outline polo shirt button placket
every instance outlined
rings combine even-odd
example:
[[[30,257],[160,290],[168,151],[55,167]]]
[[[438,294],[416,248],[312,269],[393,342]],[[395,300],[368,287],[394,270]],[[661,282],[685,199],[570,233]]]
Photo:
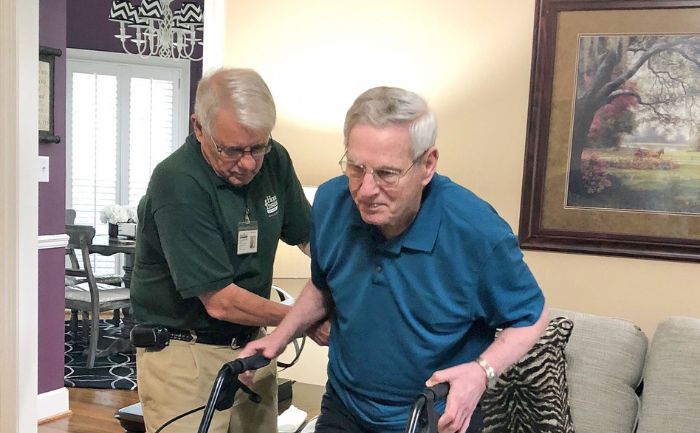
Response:
[[[381,261],[378,261],[374,266],[374,273],[373,271],[371,280],[373,284],[380,286],[385,286],[385,276],[383,272],[384,271],[384,267],[382,266]]]

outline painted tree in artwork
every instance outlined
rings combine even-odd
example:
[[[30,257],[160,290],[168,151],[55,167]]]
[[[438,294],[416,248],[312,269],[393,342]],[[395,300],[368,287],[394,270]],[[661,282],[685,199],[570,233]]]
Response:
[[[580,38],[570,166],[569,189],[574,192],[584,191],[581,168],[583,150],[587,148],[619,146],[622,135],[631,133],[641,124],[652,124],[656,128],[671,130],[681,126],[700,125],[700,37],[692,35],[638,35],[634,36],[585,36]]]
[[[635,131],[637,124],[634,108],[638,106],[638,100],[630,94],[626,94],[619,97],[615,98],[609,103],[600,108],[595,114],[590,126],[587,137],[588,142],[586,147],[597,148],[615,148],[619,147],[625,134],[631,134]],[[631,93],[635,91],[634,86],[627,85],[625,90]]]

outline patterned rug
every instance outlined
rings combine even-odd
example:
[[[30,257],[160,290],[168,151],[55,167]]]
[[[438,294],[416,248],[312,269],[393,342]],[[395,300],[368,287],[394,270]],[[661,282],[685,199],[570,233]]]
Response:
[[[94,368],[86,368],[87,355],[83,353],[87,345],[80,341],[75,341],[69,329],[69,322],[65,321],[64,382],[66,387],[111,389],[122,389],[133,390],[137,388],[135,354],[131,353],[118,353],[104,357],[100,357],[96,359]],[[100,320],[100,347],[106,346],[119,337],[119,328],[104,320]]]

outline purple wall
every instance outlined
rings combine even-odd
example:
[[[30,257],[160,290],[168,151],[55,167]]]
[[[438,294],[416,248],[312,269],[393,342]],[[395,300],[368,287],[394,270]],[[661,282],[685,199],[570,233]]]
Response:
[[[39,272],[38,343],[38,392],[43,393],[64,387],[64,332],[63,328],[64,318],[64,292],[63,288],[64,272],[64,254],[62,249],[54,249],[40,250],[38,260]]]
[[[65,205],[65,174],[66,170],[65,157],[65,123],[66,19],[66,0],[40,0],[39,45],[62,49],[63,55],[55,59],[54,114],[54,134],[61,138],[61,143],[39,143],[39,154],[49,157],[50,183],[39,183],[39,224],[38,231],[40,235],[52,235],[64,233]],[[39,250],[38,264],[39,268],[38,309],[38,392],[42,393],[63,387],[64,339],[63,323],[64,319],[64,282],[64,252],[62,248]]]
[[[54,134],[61,138],[61,143],[42,143],[39,147],[39,154],[50,157],[50,182],[39,184],[39,235],[63,233],[64,223],[65,195],[65,173],[66,169],[65,158],[65,136],[66,124],[65,120],[66,64],[66,0],[40,0],[40,30],[39,39],[40,45],[60,49],[64,55],[55,58],[54,93]]]
[[[39,154],[50,157],[50,183],[39,183],[39,225],[38,230],[40,235],[52,235],[64,233],[66,159],[66,47],[104,51],[122,52],[121,44],[114,36],[118,31],[118,24],[107,21],[111,0],[40,0],[40,29],[39,40],[41,45],[62,49],[63,55],[55,60],[54,119],[54,134],[60,136],[61,142],[57,144],[39,144]],[[62,249],[39,250],[39,256],[38,357],[38,392],[43,393],[63,387],[64,352],[64,253]],[[191,81],[190,102],[192,111],[196,84],[202,73],[202,62],[191,62],[190,77]],[[181,0],[175,0],[172,7],[180,7]],[[204,0],[197,0],[200,5]],[[201,50],[196,55],[201,56]]]

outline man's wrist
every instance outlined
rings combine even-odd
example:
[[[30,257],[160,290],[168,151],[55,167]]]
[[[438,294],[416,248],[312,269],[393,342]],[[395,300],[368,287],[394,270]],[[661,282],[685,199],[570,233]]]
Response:
[[[485,374],[485,379],[486,389],[494,388],[497,378],[496,373],[492,366],[484,359],[480,356],[476,358],[475,362],[481,367]]]

